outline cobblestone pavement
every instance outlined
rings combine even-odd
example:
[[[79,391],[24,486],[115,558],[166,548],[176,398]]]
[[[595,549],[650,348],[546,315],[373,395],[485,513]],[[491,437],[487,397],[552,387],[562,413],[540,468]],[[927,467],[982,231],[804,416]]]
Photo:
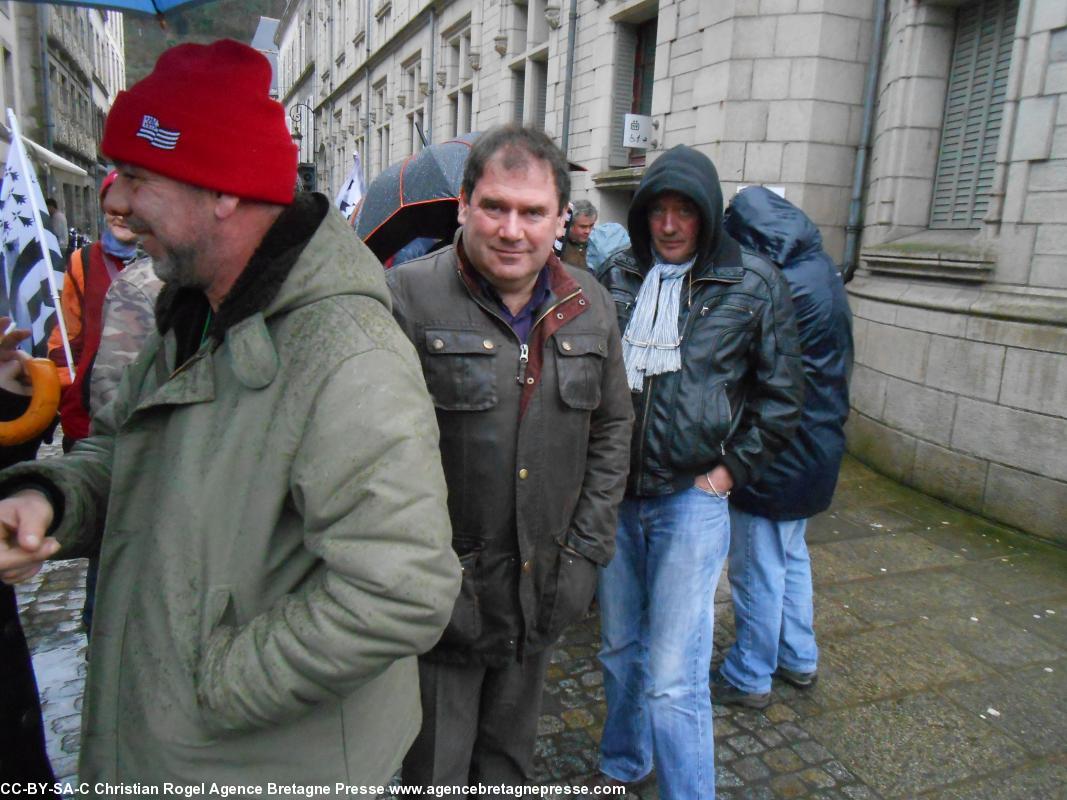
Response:
[[[1067,798],[1067,554],[912,492],[848,459],[832,509],[811,522],[808,535],[816,584],[816,627],[821,649],[820,682],[807,692],[776,684],[771,705],[762,712],[715,707],[716,773],[720,800],[791,798],[847,800],[920,797],[935,800],[1054,800]],[[83,597],[84,562],[52,565],[19,593],[43,697],[50,751],[58,777],[74,775],[84,666],[84,639],[76,624]],[[537,748],[537,776],[543,783],[577,784],[595,772],[598,739],[605,711],[601,673],[596,660],[599,627],[593,614],[567,632],[551,664]],[[723,576],[716,600],[716,659],[734,638],[728,583]],[[628,792],[635,800],[655,800],[658,796],[653,777]]]

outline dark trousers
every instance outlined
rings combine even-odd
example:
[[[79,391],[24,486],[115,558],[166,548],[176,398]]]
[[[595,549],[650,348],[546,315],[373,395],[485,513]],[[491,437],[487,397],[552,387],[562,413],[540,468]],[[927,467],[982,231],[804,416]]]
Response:
[[[429,786],[524,785],[532,782],[532,764],[546,670],[551,652],[547,650],[527,657],[524,663],[514,663],[502,668],[446,664],[419,659],[419,668],[423,721],[421,730],[403,762],[402,779],[405,784]]]

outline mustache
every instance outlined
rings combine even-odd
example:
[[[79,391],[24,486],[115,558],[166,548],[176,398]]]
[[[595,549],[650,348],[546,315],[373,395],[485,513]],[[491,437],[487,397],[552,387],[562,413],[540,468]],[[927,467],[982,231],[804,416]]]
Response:
[[[142,235],[150,232],[150,227],[136,217],[131,216],[127,216],[123,218],[123,220],[126,226],[134,233],[138,235]]]

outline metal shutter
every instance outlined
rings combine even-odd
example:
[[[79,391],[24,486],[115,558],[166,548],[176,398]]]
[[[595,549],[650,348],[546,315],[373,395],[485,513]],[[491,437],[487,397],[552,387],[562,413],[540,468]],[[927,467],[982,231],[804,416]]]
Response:
[[[533,71],[534,87],[535,94],[534,101],[535,105],[532,123],[534,128],[544,131],[545,125],[547,102],[547,63],[534,61],[529,63]]]
[[[637,28],[627,24],[616,24],[614,72],[612,86],[612,111],[609,148],[609,167],[625,167],[629,165],[629,150],[622,146],[624,115],[631,112],[633,101],[634,71],[637,41]]]
[[[1009,70],[1018,0],[981,0],[958,10],[956,40],[950,72],[941,143],[936,171],[930,228],[974,229],[980,227],[987,210],[994,174],[996,153]]]
[[[524,102],[526,75],[526,70],[522,68],[513,71],[513,121],[520,125],[524,123]]]

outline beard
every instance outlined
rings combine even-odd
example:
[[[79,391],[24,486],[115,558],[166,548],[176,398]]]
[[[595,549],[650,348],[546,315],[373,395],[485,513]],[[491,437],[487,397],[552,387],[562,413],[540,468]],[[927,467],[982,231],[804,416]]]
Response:
[[[196,268],[197,260],[197,254],[194,247],[187,246],[164,247],[164,253],[159,257],[153,257],[153,269],[158,278],[165,283],[187,288],[203,289],[202,282],[198,277]]]

